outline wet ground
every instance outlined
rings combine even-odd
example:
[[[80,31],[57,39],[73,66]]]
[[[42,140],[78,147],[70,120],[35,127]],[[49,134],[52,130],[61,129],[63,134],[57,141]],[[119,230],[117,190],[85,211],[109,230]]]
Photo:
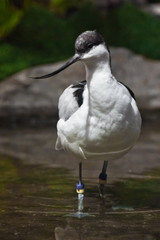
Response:
[[[56,133],[54,129],[41,129],[1,130],[0,137],[0,239],[5,240],[31,240],[29,239],[38,240],[81,240],[133,240],[160,240],[160,130],[156,127],[150,127],[146,126],[143,130],[140,138],[133,150],[122,159],[109,163],[108,170],[108,185],[106,189],[106,197],[103,201],[98,195],[97,179],[102,166],[102,162],[85,162],[83,168],[83,175],[86,188],[85,194],[84,211],[94,216],[87,217],[82,219],[73,218],[66,215],[77,211],[77,195],[75,191],[75,183],[77,182],[78,170],[78,163],[75,159],[64,152],[55,152],[54,147]]]

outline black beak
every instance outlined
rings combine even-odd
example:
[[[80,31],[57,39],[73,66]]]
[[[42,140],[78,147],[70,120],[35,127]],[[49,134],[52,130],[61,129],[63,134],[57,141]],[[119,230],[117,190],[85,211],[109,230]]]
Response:
[[[76,62],[80,59],[80,55],[76,54],[72,57],[72,58],[61,67],[55,71],[49,74],[37,77],[32,77],[30,78],[37,79],[43,79],[51,77],[57,74],[65,69],[69,66]]]

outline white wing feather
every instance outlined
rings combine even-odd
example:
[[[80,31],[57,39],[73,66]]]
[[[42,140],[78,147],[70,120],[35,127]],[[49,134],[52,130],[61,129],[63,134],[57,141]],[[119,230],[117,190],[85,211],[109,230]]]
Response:
[[[83,82],[76,85],[71,85],[67,88],[66,88],[62,94],[59,99],[58,107],[59,111],[59,118],[65,121],[69,119],[72,115],[73,114],[78,110],[79,106],[78,102],[74,94],[76,90],[77,91],[80,87],[82,90],[81,94],[82,93],[83,95],[83,90],[85,86],[85,81],[83,81]],[[62,149],[62,146],[59,138],[57,138],[56,145],[55,144],[55,149],[58,150]]]
[[[74,98],[74,94],[73,94],[75,90],[73,87],[72,89],[73,85],[71,85],[67,88],[66,88],[62,94],[59,99],[58,110],[59,108],[59,118],[65,120],[69,119],[71,115],[75,112],[76,112],[79,107],[75,97]]]

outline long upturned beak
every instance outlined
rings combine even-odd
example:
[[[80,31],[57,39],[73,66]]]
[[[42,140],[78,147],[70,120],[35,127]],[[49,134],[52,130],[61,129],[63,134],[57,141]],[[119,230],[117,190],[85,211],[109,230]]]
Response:
[[[79,54],[75,54],[70,60],[65,63],[65,64],[55,71],[49,74],[41,76],[36,77],[32,77],[30,78],[37,79],[43,79],[51,77],[57,74],[65,69],[71,65],[76,62],[80,59],[80,55]]]

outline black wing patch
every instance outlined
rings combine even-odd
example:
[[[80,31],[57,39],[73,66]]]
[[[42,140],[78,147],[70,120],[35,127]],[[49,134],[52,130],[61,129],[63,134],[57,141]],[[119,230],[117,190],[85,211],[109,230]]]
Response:
[[[72,88],[75,88],[75,92],[74,90],[73,94],[77,101],[79,107],[82,105],[83,101],[83,92],[86,85],[86,80],[83,81],[77,84],[72,86]],[[132,90],[127,86],[123,83],[121,82],[118,83],[122,84],[125,88],[126,86],[126,88],[129,92],[133,99],[136,100],[135,96]]]
[[[76,99],[79,106],[80,107],[82,105],[83,101],[83,92],[86,84],[86,80],[83,81],[77,84],[72,86],[72,88],[75,88],[75,92],[74,90],[73,94]]]
[[[127,88],[127,89],[134,100],[136,100],[135,96],[132,90],[127,86],[123,83],[122,82],[118,82],[120,83]]]

